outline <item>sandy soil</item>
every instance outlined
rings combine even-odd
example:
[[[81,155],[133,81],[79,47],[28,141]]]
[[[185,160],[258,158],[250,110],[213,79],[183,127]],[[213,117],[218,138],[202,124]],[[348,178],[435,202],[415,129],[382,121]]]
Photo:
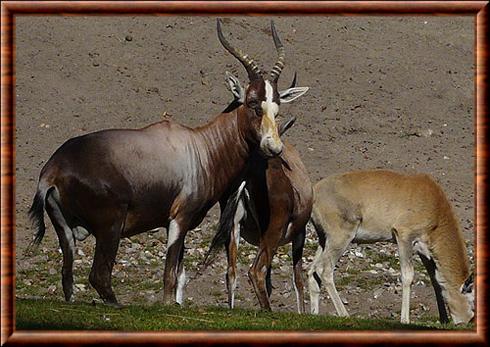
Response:
[[[312,88],[303,98],[281,108],[283,115],[297,115],[298,121],[285,137],[299,149],[313,182],[333,173],[370,168],[385,168],[411,172],[424,172],[433,175],[446,191],[457,212],[472,254],[474,221],[474,23],[472,17],[288,17],[276,19],[276,25],[286,47],[287,64],[281,78],[282,88],[288,86],[294,72],[298,71],[299,85]],[[40,250],[34,255],[23,254],[33,232],[27,217],[41,167],[61,144],[71,137],[106,128],[137,128],[159,120],[165,116],[187,125],[203,124],[224,109],[231,97],[224,84],[225,70],[233,72],[244,82],[246,76],[241,65],[225,52],[216,38],[215,18],[198,17],[18,17],[16,24],[16,194],[17,296],[62,298],[59,270],[61,259],[53,229],[49,223],[47,235]],[[352,246],[342,259],[337,274],[339,289],[352,315],[399,318],[401,301],[400,283],[395,247],[388,243],[366,246]],[[114,276],[115,291],[123,303],[151,303],[162,299],[162,273],[166,235],[160,232],[122,241]],[[275,53],[269,31],[269,18],[226,18],[224,30],[234,42],[268,68],[275,62]],[[222,258],[187,287],[188,305],[225,305],[224,264]],[[289,248],[283,247],[274,266],[273,308],[295,311],[295,295],[291,291]],[[197,231],[189,232],[186,243],[189,274],[193,274],[212,236],[219,210],[214,208]],[[424,272],[417,272],[412,298],[412,319],[437,317],[434,296]],[[75,264],[78,299],[88,301],[98,296],[87,282],[94,242],[89,239],[79,245],[78,258]],[[242,248],[237,304],[241,307],[257,307],[257,301],[246,278],[246,271],[254,252],[253,246]],[[304,263],[309,264],[316,248],[314,233],[309,231]],[[322,313],[334,313],[334,308],[324,294]]]

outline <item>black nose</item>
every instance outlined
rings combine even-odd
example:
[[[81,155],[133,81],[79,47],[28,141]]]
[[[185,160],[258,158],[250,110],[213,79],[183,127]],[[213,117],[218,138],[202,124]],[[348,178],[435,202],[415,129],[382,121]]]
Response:
[[[269,156],[271,157],[275,157],[281,155],[283,151],[283,150],[282,146],[281,148],[277,150],[275,149],[269,149]]]
[[[279,151],[275,152],[274,153],[275,156],[278,156],[282,154],[283,150],[283,149],[282,147]]]

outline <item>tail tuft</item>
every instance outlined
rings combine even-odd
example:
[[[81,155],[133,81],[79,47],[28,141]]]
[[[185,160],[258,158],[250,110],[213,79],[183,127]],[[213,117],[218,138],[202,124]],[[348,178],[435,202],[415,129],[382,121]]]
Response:
[[[45,196],[43,196],[42,192],[38,190],[35,196],[31,207],[28,213],[33,227],[36,231],[34,238],[30,246],[38,246],[41,242],[45,234],[44,212]]]
[[[211,242],[209,249],[202,262],[198,267],[197,275],[206,269],[213,261],[219,248],[224,246],[230,241],[230,234],[233,228],[234,217],[245,186],[246,181],[243,181],[238,188],[228,199],[225,208],[222,212],[220,218],[217,232]]]

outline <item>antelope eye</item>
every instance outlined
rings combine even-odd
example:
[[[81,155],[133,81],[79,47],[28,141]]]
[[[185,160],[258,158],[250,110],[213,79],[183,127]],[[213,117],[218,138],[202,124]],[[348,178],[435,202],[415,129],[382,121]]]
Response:
[[[258,106],[258,101],[254,99],[252,101],[251,99],[248,103],[248,106],[253,109],[254,109],[258,108],[259,104]]]

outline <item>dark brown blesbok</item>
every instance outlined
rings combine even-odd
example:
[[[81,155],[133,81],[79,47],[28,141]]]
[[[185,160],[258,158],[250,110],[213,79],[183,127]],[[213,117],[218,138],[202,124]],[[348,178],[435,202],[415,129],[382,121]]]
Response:
[[[234,308],[234,293],[236,286],[237,251],[240,237],[244,238],[249,243],[259,247],[257,255],[248,273],[261,307],[270,311],[271,279],[271,263],[278,247],[292,242],[293,282],[296,294],[299,313],[304,313],[305,309],[302,270],[302,258],[306,232],[306,226],[312,210],[312,186],[305,167],[300,158],[299,154],[294,147],[284,141],[284,149],[280,158],[266,158],[258,152],[252,153],[244,175],[243,181],[235,192],[231,194],[221,216],[218,231],[212,242],[208,255],[219,246],[225,245],[228,263],[226,278],[229,308]],[[237,91],[236,102],[243,99],[240,85],[237,79],[228,73],[228,81],[232,91]],[[293,123],[294,118],[282,125],[279,131],[281,136]],[[296,75],[291,85],[295,85]]]
[[[231,45],[224,37],[218,19],[217,28],[219,41],[247,70],[249,81],[244,104],[229,113],[222,113],[206,125],[193,129],[165,120],[140,129],[116,129],[99,131],[68,140],[53,154],[41,171],[37,191],[29,213],[37,229],[33,243],[39,245],[45,233],[44,212],[45,209],[56,231],[63,254],[62,281],[65,298],[68,302],[73,297],[73,264],[75,239],[81,240],[91,234],[96,238],[95,254],[89,280],[105,303],[118,306],[111,282],[111,275],[120,239],[160,227],[167,227],[168,245],[164,275],[164,301],[182,303],[185,274],[183,265],[184,241],[187,231],[198,226],[208,211],[216,202],[225,200],[247,163],[251,152],[259,150],[266,156],[273,157],[281,154],[283,145],[279,137],[275,119],[280,103],[290,102],[306,92],[307,88],[294,88],[281,92],[277,91],[277,83],[284,64],[284,49],[272,22],[272,35],[279,57],[267,80],[253,60]]]

